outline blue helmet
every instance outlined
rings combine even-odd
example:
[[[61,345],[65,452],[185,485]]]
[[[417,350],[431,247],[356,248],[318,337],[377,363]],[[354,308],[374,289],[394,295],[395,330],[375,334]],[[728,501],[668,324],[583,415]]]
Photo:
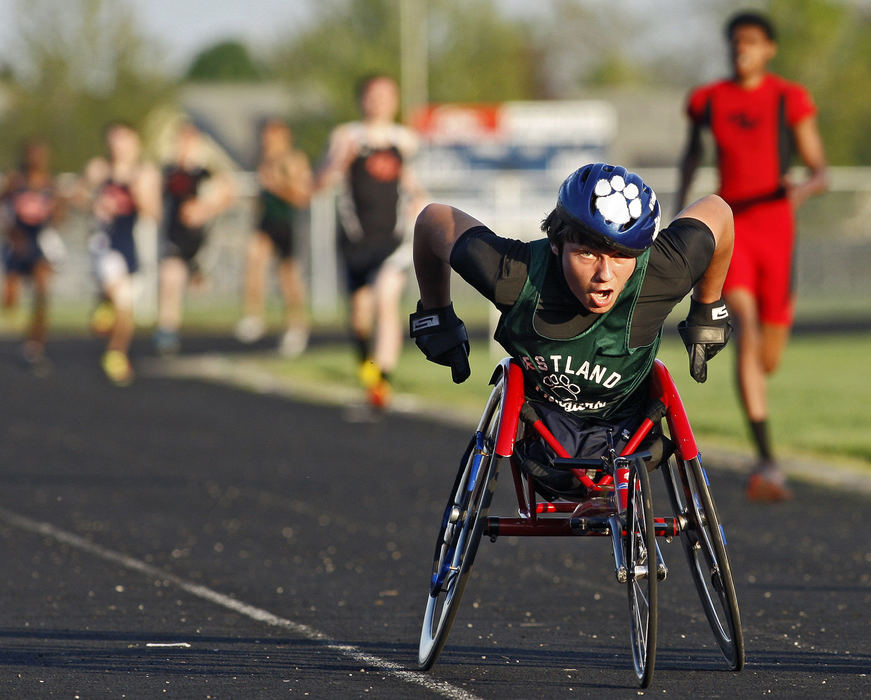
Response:
[[[624,168],[603,163],[595,163],[581,167],[566,178],[559,189],[557,209],[566,220],[580,228],[587,239],[593,244],[634,256],[639,255],[652,245],[659,231],[661,215],[660,205],[653,190],[636,174],[628,171]]]

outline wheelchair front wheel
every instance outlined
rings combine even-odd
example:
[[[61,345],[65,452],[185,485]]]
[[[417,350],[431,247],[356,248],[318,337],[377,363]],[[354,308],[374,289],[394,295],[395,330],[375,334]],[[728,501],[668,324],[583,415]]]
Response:
[[[446,641],[456,614],[486,522],[497,475],[497,460],[494,450],[500,421],[504,380],[500,379],[492,391],[477,431],[465,453],[446,507],[436,542],[430,586],[419,645],[418,666],[421,670],[428,670],[438,657]]]
[[[692,578],[715,638],[731,670],[740,671],[744,665],[744,641],[737,599],[725,542],[724,532],[717,515],[701,459],[697,456],[691,460],[670,459],[663,472],[675,515],[684,517],[687,522],[680,535],[690,568]]]
[[[626,563],[628,571],[628,596],[630,620],[630,630],[634,667],[641,688],[647,688],[652,681],[656,654],[658,617],[657,586],[657,555],[650,478],[643,460],[634,460],[630,467],[628,482],[628,490],[624,542]]]

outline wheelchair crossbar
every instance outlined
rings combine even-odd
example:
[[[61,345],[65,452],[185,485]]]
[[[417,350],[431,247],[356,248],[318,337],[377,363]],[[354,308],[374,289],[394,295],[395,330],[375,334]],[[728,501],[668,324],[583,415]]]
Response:
[[[606,536],[611,534],[610,516],[540,518],[533,520],[526,518],[514,518],[489,516],[483,534],[493,541],[500,536],[530,537],[535,536]],[[685,522],[682,518],[668,517],[657,517],[653,520],[656,537],[677,537],[685,526]]]

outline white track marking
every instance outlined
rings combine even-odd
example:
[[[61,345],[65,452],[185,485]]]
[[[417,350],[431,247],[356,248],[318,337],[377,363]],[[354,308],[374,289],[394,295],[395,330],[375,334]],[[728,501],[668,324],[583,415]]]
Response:
[[[252,606],[206,587],[189,581],[129,556],[103,547],[75,534],[60,529],[49,523],[37,521],[0,507],[0,519],[15,527],[45,536],[152,578],[168,581],[188,593],[267,625],[283,628],[318,643],[358,663],[384,672],[404,682],[416,685],[453,700],[478,700],[477,696],[446,682],[439,681],[417,671],[411,671],[396,663],[365,652],[353,646],[340,643],[308,625],[278,616],[263,609]]]

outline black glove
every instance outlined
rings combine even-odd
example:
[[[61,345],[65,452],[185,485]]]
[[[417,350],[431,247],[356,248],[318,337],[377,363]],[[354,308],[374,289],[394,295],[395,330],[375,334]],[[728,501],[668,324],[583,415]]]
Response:
[[[455,314],[452,304],[445,307],[423,310],[419,301],[417,311],[409,316],[410,335],[429,361],[451,368],[453,381],[460,384],[469,377],[471,372],[468,357],[470,349],[467,332],[463,323]]]
[[[691,376],[699,383],[705,382],[707,377],[707,361],[715,356],[727,343],[732,331],[732,326],[726,302],[721,299],[715,303],[704,304],[691,299],[690,308],[687,318],[678,324],[678,329],[689,355]]]

